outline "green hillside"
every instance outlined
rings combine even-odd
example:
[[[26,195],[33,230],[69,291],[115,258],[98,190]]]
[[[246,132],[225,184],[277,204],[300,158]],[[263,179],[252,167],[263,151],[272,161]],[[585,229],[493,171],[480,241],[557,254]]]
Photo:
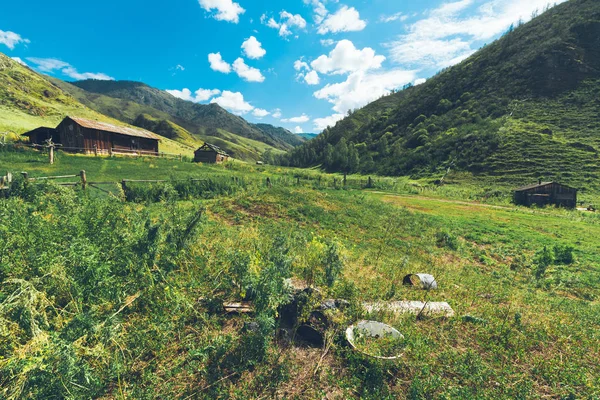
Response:
[[[87,118],[106,122],[118,125],[124,125],[124,123],[93,110],[80,102],[45,77],[18,63],[0,52],[0,133],[7,133],[14,139],[26,131],[42,126],[54,127],[67,115]],[[162,137],[160,147],[161,151],[168,153],[192,155],[192,148]]]
[[[198,104],[176,98],[165,91],[153,88],[143,83],[127,81],[108,81],[86,80],[71,83],[71,84],[92,94],[90,98],[94,103],[93,95],[101,94],[113,98],[133,102],[169,115],[171,120],[194,134],[201,135],[210,135],[215,130],[220,129],[242,137],[263,142],[277,149],[286,150],[300,144],[291,132],[265,124],[261,125],[250,124],[241,117],[231,114],[217,104]]]
[[[598,116],[600,101],[600,2],[593,0],[571,0],[552,9],[524,25],[511,29],[500,39],[482,49],[460,64],[441,72],[424,84],[394,93],[366,106],[324,131],[320,136],[288,154],[281,163],[297,166],[323,165],[327,170],[420,176],[439,176],[448,168],[470,172],[478,177],[517,183],[535,181],[538,177],[560,180],[578,187],[599,189],[600,120]]]

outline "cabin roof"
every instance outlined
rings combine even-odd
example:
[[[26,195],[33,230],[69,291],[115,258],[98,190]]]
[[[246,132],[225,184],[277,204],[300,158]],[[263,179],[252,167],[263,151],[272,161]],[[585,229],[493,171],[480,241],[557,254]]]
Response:
[[[50,132],[55,131],[55,128],[43,127],[39,127],[32,130],[21,134],[23,136],[29,136],[36,133],[41,132]]]
[[[528,185],[515,189],[515,192],[520,192],[547,186],[552,184],[556,184],[566,188],[571,188],[569,189],[577,190],[576,189],[566,185],[558,183],[558,182],[551,181],[549,182],[545,182]]]
[[[102,122],[89,120],[87,119],[76,117],[68,117],[79,125],[86,128],[124,135],[127,136],[138,137],[155,140],[161,140],[158,136],[151,132],[144,129],[120,126],[118,126]]]
[[[196,152],[201,151],[211,150],[216,152],[219,154],[223,155],[228,156],[228,155],[224,150],[217,146],[209,143],[204,143],[204,145],[197,149]]]

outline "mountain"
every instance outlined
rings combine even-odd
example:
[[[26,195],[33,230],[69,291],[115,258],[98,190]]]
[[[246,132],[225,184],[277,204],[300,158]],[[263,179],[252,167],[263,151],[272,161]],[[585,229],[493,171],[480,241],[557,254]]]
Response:
[[[252,124],[252,126],[261,131],[274,138],[277,138],[294,147],[301,145],[305,142],[304,138],[303,138],[298,135],[294,134],[288,130],[284,128],[280,127],[276,127],[272,125],[268,124]]]
[[[596,0],[571,0],[549,10],[525,25],[510,29],[503,37],[482,49],[461,63],[441,72],[423,84],[390,94],[356,111],[317,137],[282,157],[281,163],[304,167],[320,165],[329,170],[372,173],[376,172],[387,175],[438,176],[449,167],[453,169],[512,183],[536,181],[539,176],[549,180],[559,180],[578,187],[599,187],[600,110],[600,3]]]
[[[251,124],[242,118],[230,113],[215,103],[207,104],[199,104],[179,99],[162,90],[157,89],[140,82],[84,80],[69,84],[85,91],[77,93],[92,104],[110,115],[120,119],[131,118],[131,114],[125,117],[119,109],[105,107],[103,103],[97,104],[97,95],[101,95],[127,102],[132,102],[146,109],[146,113],[162,119],[166,113],[171,121],[195,135],[201,136],[219,136],[217,130],[222,130],[246,138],[262,142],[277,149],[287,150],[302,143],[290,132],[284,129],[265,124]],[[158,114],[162,114],[161,118]]]
[[[302,138],[306,141],[313,139],[319,135],[315,133],[303,133],[301,134],[297,134],[295,135]]]
[[[44,76],[17,62],[4,54],[0,53],[0,133],[7,132],[16,137],[20,134],[41,126],[56,126],[67,115],[102,121],[117,125],[126,125],[125,123],[109,117],[91,109],[63,90]],[[162,138],[160,146],[162,151],[169,153],[184,154],[192,154],[192,148],[173,141],[167,138]]]

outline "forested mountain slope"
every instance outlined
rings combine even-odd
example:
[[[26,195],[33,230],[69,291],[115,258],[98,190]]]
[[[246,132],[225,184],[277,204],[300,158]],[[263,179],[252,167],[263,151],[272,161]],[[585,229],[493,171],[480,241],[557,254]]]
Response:
[[[513,29],[460,64],[443,71],[422,85],[411,87],[380,99],[353,113],[306,144],[290,152],[280,160],[284,164],[306,167],[320,165],[329,170],[397,175],[436,176],[448,167],[509,181],[522,181],[543,178],[561,180],[580,187],[598,187],[600,135],[600,4],[597,0],[572,0],[553,8],[526,24]]]

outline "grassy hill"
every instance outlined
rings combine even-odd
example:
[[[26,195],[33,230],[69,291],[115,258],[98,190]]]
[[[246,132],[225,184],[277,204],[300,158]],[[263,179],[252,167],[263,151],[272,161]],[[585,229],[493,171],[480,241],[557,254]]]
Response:
[[[160,185],[161,200],[133,203],[120,200],[89,186],[84,196],[80,188],[60,188],[50,181],[15,185],[18,196],[0,200],[0,246],[4,250],[0,264],[0,397],[10,399],[91,398],[330,399],[596,399],[600,393],[599,283],[600,241],[589,239],[600,235],[599,215],[572,210],[536,209],[435,198],[412,194],[399,186],[395,193],[359,189],[334,187],[331,175],[312,171],[234,163],[204,165],[160,159],[85,157],[60,153],[55,165],[47,165],[45,156],[33,150],[10,150],[0,146],[0,171],[28,171],[31,177],[72,174],[86,169],[90,181],[116,182],[102,187],[121,196],[120,179],[203,179],[212,184],[200,196],[177,192],[185,201],[173,199],[176,183]],[[283,278],[311,282],[321,290],[306,291],[300,314],[306,316],[326,298],[347,299],[351,306],[324,314],[331,317],[324,346],[309,345],[284,324],[276,311],[290,299]],[[399,360],[375,360],[350,349],[343,336],[347,326],[361,319],[384,321],[406,336]],[[453,317],[367,312],[360,306],[365,301],[447,301],[456,312]],[[440,287],[428,292],[402,285],[404,275],[416,272],[433,273]],[[239,301],[249,295],[256,313],[240,315],[222,312],[222,301]],[[265,177],[270,177],[274,187],[265,186]]]
[[[85,94],[93,102],[94,94],[101,94],[113,98],[133,102],[169,115],[173,122],[183,127],[194,134],[203,135],[209,134],[215,130],[220,129],[242,137],[263,142],[277,149],[287,150],[300,143],[292,133],[282,128],[278,128],[265,124],[256,125],[249,123],[241,117],[231,114],[217,104],[198,104],[176,98],[165,91],[153,88],[141,82],[121,81],[108,81],[86,80],[71,83],[72,85],[84,90],[92,95]],[[116,110],[106,110],[109,114]]]
[[[517,183],[534,181],[539,177],[558,180],[580,187],[600,189],[600,169],[598,159],[600,147],[600,122],[598,115],[600,100],[600,2],[592,0],[572,0],[551,9],[527,24],[513,29],[460,64],[443,71],[422,85],[411,87],[378,100],[355,112],[303,146],[292,151],[281,161],[285,164],[300,166],[323,165],[327,170],[374,172],[390,175],[439,176],[449,167],[455,170],[467,171],[477,176]]]
[[[91,109],[50,81],[45,77],[18,63],[0,52],[0,133],[7,132],[14,140],[22,133],[40,126],[54,127],[67,115],[87,118],[106,122],[117,125],[127,125],[123,122],[109,117]],[[191,155],[194,148],[163,137],[160,144],[160,150],[167,153]]]

